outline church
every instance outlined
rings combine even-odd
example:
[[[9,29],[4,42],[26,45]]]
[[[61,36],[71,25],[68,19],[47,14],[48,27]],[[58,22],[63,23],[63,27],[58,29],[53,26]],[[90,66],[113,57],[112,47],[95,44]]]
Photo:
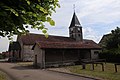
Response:
[[[101,48],[98,44],[91,40],[83,39],[82,28],[82,27],[77,17],[75,12],[74,12],[71,23],[69,27],[69,37],[59,36],[53,36],[49,35],[48,39],[44,38],[41,34],[41,37],[39,34],[40,39],[35,43],[32,49],[34,50],[34,63],[38,65],[41,68],[49,66],[57,65],[57,66],[69,64],[73,64],[81,59],[98,59],[98,54],[101,50]]]
[[[67,64],[73,64],[81,59],[98,59],[98,54],[101,50],[101,47],[96,43],[93,40],[83,39],[82,27],[77,17],[75,11],[74,13],[71,22],[70,26],[69,27],[69,37],[59,36],[49,35],[48,39],[47,37],[46,39],[45,36],[41,34],[37,34],[29,33],[25,35],[18,36],[17,40],[17,44],[18,42],[20,48],[17,54],[19,54],[19,58],[23,61],[33,61],[34,63],[35,64],[41,68],[48,67],[46,66],[59,65],[57,66]],[[13,54],[11,52],[9,53]],[[11,51],[13,50],[9,50]]]

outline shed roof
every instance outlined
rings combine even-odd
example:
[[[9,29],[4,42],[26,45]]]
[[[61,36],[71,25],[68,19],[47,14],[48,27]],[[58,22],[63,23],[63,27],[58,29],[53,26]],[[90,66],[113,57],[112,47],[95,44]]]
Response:
[[[20,37],[18,38],[22,38],[21,39],[24,45],[34,45],[35,47],[36,44],[39,45],[40,48],[88,48],[86,49],[90,48],[95,49],[100,49],[101,48],[98,44],[91,40],[87,40],[85,39],[82,41],[76,41],[73,39],[69,37],[57,36],[48,35],[50,36],[47,38],[43,35],[41,34],[33,34],[29,33],[31,34],[23,35]]]
[[[40,34],[36,34],[30,33],[29,34],[18,36],[18,39],[20,39],[24,45],[33,45],[37,42],[35,41],[42,41],[45,42],[43,41],[52,42],[74,42],[75,40],[69,37],[57,36],[49,35],[49,36],[47,39],[44,35]]]
[[[84,40],[84,42],[52,42],[44,41],[40,41],[36,42],[36,43],[33,48],[33,50],[36,44],[40,47],[38,48],[57,48],[64,49],[62,48],[67,49],[101,49],[101,47],[97,45],[94,41],[90,40]]]

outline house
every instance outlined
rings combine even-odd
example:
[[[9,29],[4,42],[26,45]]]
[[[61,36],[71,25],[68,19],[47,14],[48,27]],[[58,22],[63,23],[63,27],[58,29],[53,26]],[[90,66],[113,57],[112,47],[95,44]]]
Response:
[[[40,68],[44,68],[48,66],[57,65],[72,64],[73,62],[73,64],[81,59],[98,59],[98,54],[101,50],[101,47],[96,43],[92,40],[83,39],[82,28],[82,27],[75,13],[76,12],[74,12],[71,23],[69,27],[69,37],[57,36],[51,36],[50,34],[48,38],[46,38],[42,35],[37,35],[39,36],[39,40],[38,38],[37,40],[35,36],[38,36],[35,34],[30,34],[27,36],[32,36],[34,35],[34,40],[35,38],[36,42],[33,47],[32,49],[34,50],[34,64],[40,67]],[[32,40],[28,39],[29,40],[31,41]],[[26,41],[28,42],[30,41]]]
[[[103,35],[102,39],[100,40],[99,45],[103,48],[105,48],[107,44],[106,43],[109,39],[111,36],[111,34],[105,34],[107,35]]]

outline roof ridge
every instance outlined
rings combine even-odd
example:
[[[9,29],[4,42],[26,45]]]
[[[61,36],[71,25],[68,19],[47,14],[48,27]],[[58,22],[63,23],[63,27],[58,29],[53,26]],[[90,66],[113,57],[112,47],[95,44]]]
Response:
[[[69,38],[71,37],[64,36],[52,35],[48,35],[49,38],[49,36],[54,37],[61,37],[65,38]],[[27,34],[30,35],[39,35],[44,36],[44,34],[40,34],[32,33]]]

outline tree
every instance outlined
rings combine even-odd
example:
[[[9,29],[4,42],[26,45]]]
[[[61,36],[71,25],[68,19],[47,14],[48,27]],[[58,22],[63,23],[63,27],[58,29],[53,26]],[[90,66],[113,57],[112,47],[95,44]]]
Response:
[[[47,29],[44,25],[45,22],[49,22],[50,24],[50,25],[54,26],[55,24],[56,23],[52,20],[51,16],[53,11],[54,12],[55,12],[55,8],[58,7],[60,7],[58,3],[60,1],[56,0],[4,0],[0,1],[0,22],[1,20],[0,25],[0,36],[4,37],[7,36],[9,38],[15,34],[20,35],[18,34],[23,34],[29,31],[26,29],[29,27],[28,24],[31,25],[30,27],[34,29],[43,30],[41,31],[45,34],[47,34]],[[27,25],[25,25],[26,23]]]
[[[111,33],[106,35],[106,37],[104,37],[104,42],[105,40],[104,44],[101,45],[104,45],[105,43],[105,47],[103,47],[103,51],[100,55],[99,53],[100,58],[103,58],[107,60],[105,61],[112,62],[119,63],[120,59],[120,29],[118,26],[116,29],[111,31]]]
[[[106,44],[107,49],[109,49],[120,48],[120,28],[118,26],[116,29],[111,31],[111,35],[107,41],[107,46]]]

